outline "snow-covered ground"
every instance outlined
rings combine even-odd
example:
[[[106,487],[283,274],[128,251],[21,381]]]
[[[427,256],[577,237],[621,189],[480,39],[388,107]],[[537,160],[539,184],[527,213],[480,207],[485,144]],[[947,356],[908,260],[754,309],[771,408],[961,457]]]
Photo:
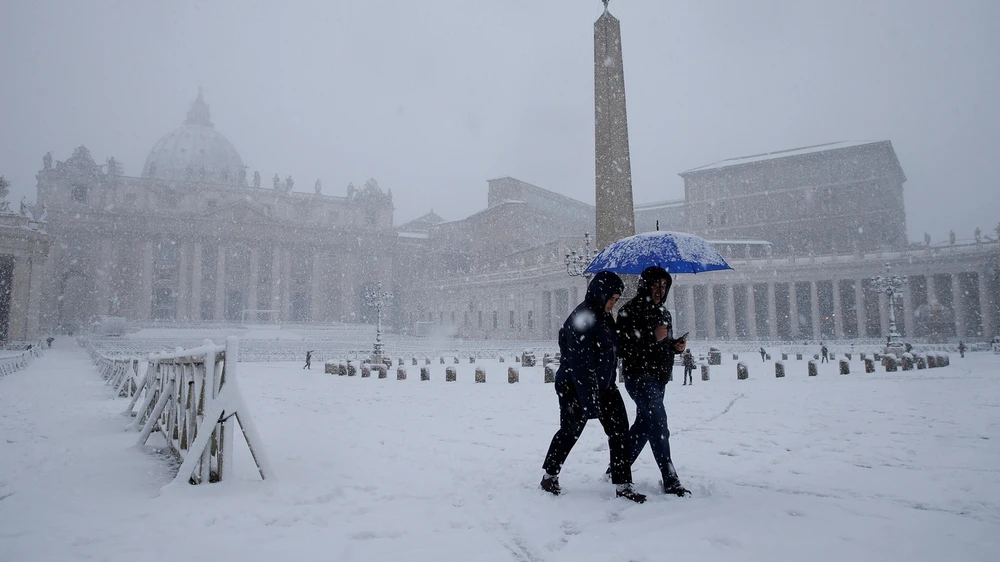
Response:
[[[558,422],[556,397],[538,368],[520,368],[521,384],[506,384],[506,364],[487,363],[489,382],[475,385],[470,364],[458,364],[459,383],[444,383],[444,365],[432,364],[432,382],[419,382],[419,367],[407,366],[408,379],[348,378],[301,370],[301,363],[240,364],[240,382],[278,478],[258,482],[248,457],[239,458],[239,479],[228,483],[164,488],[176,469],[169,456],[134,446],[137,434],[124,431],[123,400],[114,400],[82,350],[60,340],[55,347],[23,371],[0,379],[0,557],[1,561],[152,560],[520,561],[803,560],[997,560],[1000,555],[1000,356],[978,352],[940,369],[867,376],[856,359],[851,376],[837,376],[835,363],[820,365],[820,377],[807,378],[805,362],[789,361],[786,379],[774,379],[773,365],[748,360],[751,379],[737,382],[732,362],[714,368],[711,381],[681,386],[679,371],[667,394],[676,467],[695,497],[685,499],[656,495],[658,475],[648,448],[634,467],[637,486],[652,497],[644,506],[617,499],[603,476],[608,456],[603,430],[593,421],[570,457],[561,479],[565,494],[557,499],[537,490],[542,457]]]

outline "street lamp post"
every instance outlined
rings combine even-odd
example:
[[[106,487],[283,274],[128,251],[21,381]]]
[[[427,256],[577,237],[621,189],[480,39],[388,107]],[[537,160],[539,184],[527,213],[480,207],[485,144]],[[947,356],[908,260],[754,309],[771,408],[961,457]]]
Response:
[[[888,298],[888,307],[889,331],[886,349],[886,353],[894,353],[899,355],[903,352],[905,348],[904,344],[899,341],[900,335],[897,330],[895,315],[895,305],[896,299],[901,293],[903,285],[907,283],[907,278],[904,276],[890,274],[891,267],[887,262],[885,265],[886,274],[877,276],[871,279],[873,284],[873,289],[878,292],[885,293]]]
[[[565,256],[565,261],[568,275],[573,276],[583,276],[589,280],[592,274],[584,272],[588,265],[591,263],[598,253],[596,249],[591,248],[591,238],[589,233],[584,233],[584,243],[579,250],[568,250]]]
[[[385,292],[381,291],[382,284],[380,280],[376,285],[375,289],[369,289],[364,295],[364,302],[365,306],[376,309],[377,313],[377,323],[376,340],[374,344],[372,360],[374,364],[382,361],[383,347],[381,340],[382,324],[381,325],[382,312],[382,308],[388,304],[393,298],[393,294],[387,291]]]

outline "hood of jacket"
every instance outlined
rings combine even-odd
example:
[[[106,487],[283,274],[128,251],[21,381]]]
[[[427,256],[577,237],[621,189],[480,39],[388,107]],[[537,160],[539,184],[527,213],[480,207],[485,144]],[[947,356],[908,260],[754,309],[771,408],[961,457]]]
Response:
[[[667,289],[664,293],[664,300],[670,289],[672,284],[672,278],[666,270],[657,266],[650,266],[642,271],[637,288],[637,297],[641,297],[646,303],[652,298],[652,288],[659,280],[666,280],[667,284]]]
[[[606,304],[611,297],[616,294],[621,295],[624,289],[624,283],[618,275],[609,271],[601,271],[595,275],[588,286],[585,298],[585,301],[592,307],[599,311],[604,311]]]

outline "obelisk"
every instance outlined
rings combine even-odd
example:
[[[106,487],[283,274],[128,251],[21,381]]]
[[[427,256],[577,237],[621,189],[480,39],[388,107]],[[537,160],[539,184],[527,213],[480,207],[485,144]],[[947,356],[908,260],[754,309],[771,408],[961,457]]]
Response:
[[[595,115],[596,221],[596,243],[599,250],[617,240],[635,234],[630,161],[620,23],[608,10],[608,0],[604,0],[604,11],[594,24]]]

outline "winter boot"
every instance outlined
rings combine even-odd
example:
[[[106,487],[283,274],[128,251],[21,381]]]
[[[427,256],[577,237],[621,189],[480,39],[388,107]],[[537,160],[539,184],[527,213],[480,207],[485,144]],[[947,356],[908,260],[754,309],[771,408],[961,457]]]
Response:
[[[679,497],[690,496],[691,492],[682,485],[676,476],[662,482],[664,494],[675,495]]]
[[[616,493],[616,497],[622,497],[637,503],[641,504],[646,501],[646,496],[635,491],[633,484],[629,483],[630,484],[621,484],[617,485]]]
[[[554,476],[545,474],[540,483],[540,487],[545,491],[557,496],[561,494],[561,488],[559,483],[558,476]]]

